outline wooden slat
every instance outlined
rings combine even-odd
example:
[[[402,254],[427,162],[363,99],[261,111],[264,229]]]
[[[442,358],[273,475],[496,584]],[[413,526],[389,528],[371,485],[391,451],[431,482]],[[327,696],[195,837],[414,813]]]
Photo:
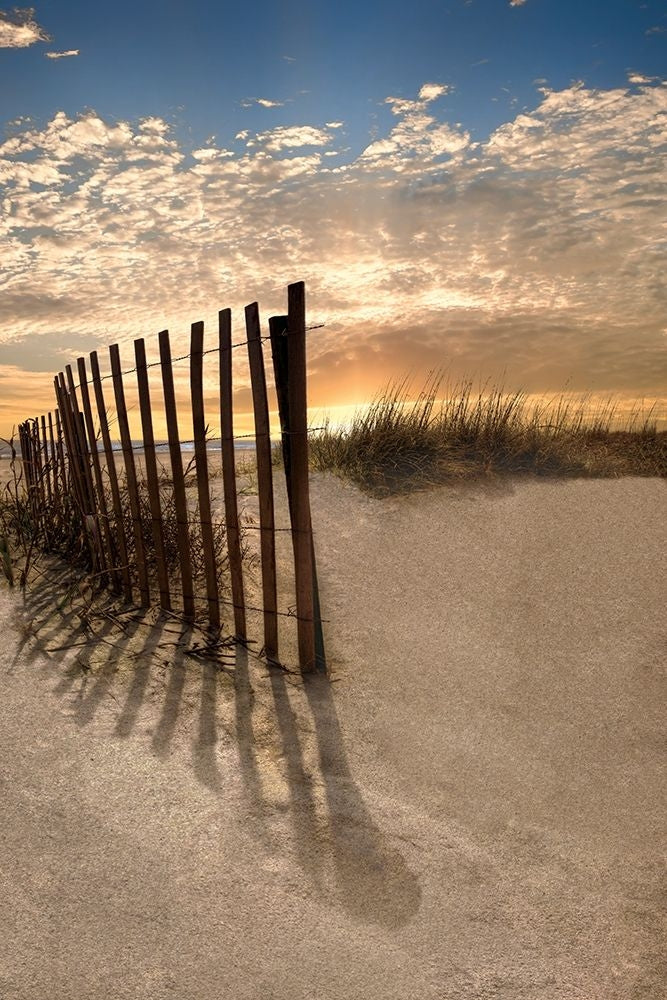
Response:
[[[303,281],[288,286],[288,400],[292,486],[292,504],[299,659],[301,670],[306,673],[315,669],[313,549],[309,489],[306,380],[306,347],[305,288]]]
[[[69,479],[65,459],[64,437],[60,412],[60,408],[56,408],[55,413],[56,439],[55,441],[58,459],[59,483],[61,505],[64,509],[65,499],[68,493],[68,489]]]
[[[34,435],[38,480],[38,494],[40,506],[40,519],[44,530],[46,544],[50,533],[50,527],[49,514],[52,508],[47,489],[48,469],[46,462],[46,456],[40,430],[40,419],[44,421],[43,417],[34,419]]]
[[[90,459],[83,424],[83,420],[80,412],[71,364],[65,368],[70,403],[72,410],[72,424],[74,432],[74,444],[77,449],[80,474],[87,509],[84,513],[95,516],[95,498]]]
[[[55,507],[60,511],[62,506],[62,497],[60,489],[59,474],[59,457],[56,445],[54,433],[54,420],[52,412],[48,412],[48,426],[50,449],[50,460],[52,468],[53,493],[54,503]]]
[[[43,470],[44,480],[49,508],[53,505],[52,474],[52,465],[49,459],[49,451],[46,424],[46,415],[41,415],[41,433],[43,460]]]
[[[117,473],[108,422],[107,412],[101,380],[98,358],[96,352],[91,352],[90,358],[93,386],[106,462],[111,491],[113,512],[115,521],[115,536],[118,554],[120,558],[120,566],[114,564],[114,569],[120,571],[123,584],[123,592],[126,599],[131,603],[133,596],[126,536]]]
[[[292,540],[295,561],[297,557],[293,496],[293,481],[291,463],[291,430],[289,420],[289,368],[287,331],[289,322],[289,316],[276,316],[269,319],[271,346],[276,390],[281,428],[283,464],[287,490],[290,521],[292,528]],[[312,550],[314,626],[315,632],[315,662],[318,672],[327,673],[324,639],[321,617],[314,540],[311,533]]]
[[[274,316],[269,318],[269,328],[274,377],[281,429],[281,446],[290,514],[292,506],[289,419],[288,384],[288,359],[287,342],[288,316]]]
[[[220,610],[213,528],[211,518],[211,511],[203,391],[203,347],[204,325],[202,321],[191,325],[190,370],[191,399],[193,418],[193,430],[197,479],[200,523],[203,549],[207,597],[208,619],[212,628],[220,628]]]
[[[160,604],[163,610],[171,610],[171,602],[168,571],[164,540],[164,530],[160,498],[160,490],[156,456],[150,396],[144,339],[139,339],[134,342],[140,408],[146,466],[147,484],[151,513],[152,533],[156,559]]]
[[[33,483],[34,475],[32,457],[32,449],[28,429],[28,421],[24,421],[19,428],[22,464],[26,487],[26,491],[30,500],[31,506],[34,506],[34,494]]]
[[[257,302],[245,307],[245,313],[255,426],[256,455],[259,499],[260,539],[264,619],[264,649],[267,659],[278,661],[277,597],[276,578],[274,506],[269,416],[265,374],[260,328],[259,312]]]
[[[92,549],[95,555],[96,569],[100,574],[100,582],[106,585],[108,565],[100,529],[100,521],[93,477],[91,454],[88,443],[84,415],[79,407],[78,398],[71,365],[66,365],[66,371],[67,381],[72,408],[81,475],[87,506],[87,515],[84,527]],[[92,446],[96,451],[96,446],[93,438]]]
[[[166,330],[159,333],[160,356],[165,408],[177,523],[177,537],[183,599],[183,609],[186,620],[194,620],[195,611],[186,495],[175,396],[169,335]]]
[[[19,444],[21,456],[21,465],[23,470],[23,474],[26,484],[26,489],[29,489],[28,457],[26,451],[24,423],[20,423],[18,427]]]
[[[84,495],[79,462],[78,450],[75,441],[73,426],[73,414],[70,400],[68,396],[63,373],[61,371],[55,380],[56,390],[62,421],[62,426],[65,446],[67,454],[67,461],[70,480],[75,500],[83,526],[87,506]]]
[[[117,417],[125,467],[135,546],[135,557],[139,582],[140,604],[144,608],[150,606],[150,595],[146,559],[141,520],[141,511],[137,477],[124,392],[121,363],[118,345],[112,345],[109,349]]]
[[[36,418],[30,422],[30,431],[32,450],[32,455],[35,484],[35,494],[37,501],[37,508],[36,512],[38,522],[45,524],[45,512],[47,508],[47,503],[44,482],[44,475],[41,450],[41,443],[39,433],[39,420]]]
[[[236,638],[246,638],[246,625],[243,574],[238,511],[234,440],[233,434],[231,309],[219,311],[220,394],[221,442],[225,519]]]
[[[109,570],[111,582],[114,591],[119,592],[121,585],[120,575],[114,567],[118,561],[116,556],[107,503],[98,448],[97,439],[88,386],[88,376],[85,359],[79,356],[77,363],[82,404],[87,437],[88,449],[92,462],[96,498],[97,524],[104,542],[103,557],[103,568]]]

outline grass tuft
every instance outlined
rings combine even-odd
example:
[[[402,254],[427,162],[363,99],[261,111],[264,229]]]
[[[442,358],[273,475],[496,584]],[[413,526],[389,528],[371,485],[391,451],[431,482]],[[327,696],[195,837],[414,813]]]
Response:
[[[564,397],[531,406],[524,392],[506,392],[499,386],[473,392],[472,383],[467,380],[442,393],[443,376],[434,374],[414,400],[407,380],[390,384],[366,409],[357,413],[348,429],[335,429],[330,424],[309,442],[312,469],[334,472],[351,480],[373,495],[408,492],[451,481],[494,475],[566,476],[573,477],[667,476],[667,432],[658,432],[652,410],[644,415],[638,406],[620,426],[612,399],[591,411],[587,399],[572,403]]]

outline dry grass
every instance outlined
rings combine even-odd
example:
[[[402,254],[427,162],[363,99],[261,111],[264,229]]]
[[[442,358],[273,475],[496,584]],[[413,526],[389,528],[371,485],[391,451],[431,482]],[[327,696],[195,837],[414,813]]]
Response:
[[[92,594],[99,589],[100,580],[91,561],[89,540],[76,503],[68,469],[60,498],[61,507],[55,504],[45,511],[36,496],[26,486],[20,458],[14,450],[7,481],[0,489],[0,570],[12,586],[16,581],[23,589],[30,579],[40,576],[43,560],[45,566],[55,555],[80,571],[82,582]],[[172,479],[164,469],[159,471],[159,482],[164,544],[168,573],[174,589],[174,604],[180,604],[179,585],[178,525]],[[205,562],[198,505],[193,502],[190,509],[188,529],[195,595],[197,608],[204,617],[206,610]],[[152,531],[152,519],[147,482],[140,476],[138,483],[141,529],[150,587],[154,595],[159,594],[156,553]],[[124,473],[118,475],[121,505],[121,515],[128,552],[128,563],[132,584],[137,589],[139,585],[133,523],[127,480]],[[225,522],[214,520],[213,535],[219,588],[222,600],[231,597]],[[112,538],[117,539],[118,531],[108,479],[105,473],[105,500],[110,519]],[[252,569],[255,559],[248,544],[247,533],[240,525],[242,555],[248,569]],[[190,465],[185,470],[186,490],[191,499],[196,492],[196,481]],[[101,543],[97,529],[93,536],[93,549]],[[116,567],[121,564],[116,552]]]
[[[421,489],[450,480],[495,475],[567,476],[572,477],[665,476],[667,472],[667,432],[658,432],[651,412],[643,415],[639,407],[619,426],[614,402],[610,400],[591,413],[587,400],[571,403],[564,396],[538,406],[529,406],[526,394],[485,387],[474,393],[470,382],[460,383],[450,390],[442,391],[442,375],[433,376],[414,401],[407,380],[387,387],[365,411],[358,413],[347,430],[328,427],[310,441],[311,466],[317,470],[330,470],[348,478],[375,495]]]

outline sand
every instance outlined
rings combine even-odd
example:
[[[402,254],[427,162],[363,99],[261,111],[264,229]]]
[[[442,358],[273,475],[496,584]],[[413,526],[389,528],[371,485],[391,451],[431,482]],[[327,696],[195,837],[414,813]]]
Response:
[[[240,653],[227,671],[185,655],[173,626],[132,626],[121,640],[101,630],[91,643],[68,605],[59,616],[39,590],[25,601],[0,589],[1,660],[0,995],[4,1000],[272,998],[622,1000],[664,997],[662,863],[664,832],[663,764],[665,483],[655,480],[509,482],[377,501],[328,476],[313,476],[313,515],[331,681],[302,682]],[[293,639],[284,635],[285,659],[293,655]]]

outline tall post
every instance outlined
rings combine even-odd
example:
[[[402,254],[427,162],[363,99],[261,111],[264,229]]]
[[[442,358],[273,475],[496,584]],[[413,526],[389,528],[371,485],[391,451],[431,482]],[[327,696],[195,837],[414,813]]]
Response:
[[[159,344],[165,409],[177,523],[177,541],[181,574],[184,618],[193,622],[195,616],[194,595],[186,494],[182,457],[177,415],[169,333],[165,330],[159,333]]]
[[[233,433],[231,309],[224,309],[219,312],[219,349],[220,353],[219,366],[220,391],[221,445],[226,534],[227,541],[236,638],[246,639],[246,625],[242,559],[238,513],[235,458]]]
[[[150,595],[141,517],[141,510],[135,464],[124,393],[121,364],[118,345],[113,345],[109,348],[117,415],[127,481],[128,496],[130,505],[135,545],[135,554],[138,576],[141,607],[150,606]]]
[[[139,398],[144,444],[144,453],[146,464],[146,477],[151,513],[152,534],[155,551],[161,609],[171,611],[171,602],[160,494],[160,489],[155,446],[145,347],[144,339],[139,339],[134,342]]]
[[[293,493],[293,481],[291,455],[291,434],[288,391],[289,380],[288,335],[289,316],[274,316],[269,319],[269,326],[276,391],[281,429],[282,452],[290,519],[293,530],[292,535],[295,563],[297,556]],[[313,537],[311,532],[311,551],[313,582],[315,665],[319,672],[326,673],[326,659],[320,607],[318,581]]]
[[[258,306],[256,302],[245,307],[246,327],[254,413],[260,525],[260,541],[264,619],[264,649],[268,660],[278,661],[278,634],[274,507],[269,415]]]
[[[219,594],[213,530],[211,518],[211,509],[206,441],[206,430],[203,395],[203,346],[204,326],[203,322],[196,322],[191,326],[190,371],[191,399],[193,418],[193,427],[200,521],[206,584],[209,625],[218,630],[220,626]]]
[[[292,521],[295,567],[298,648],[301,670],[308,673],[316,667],[315,650],[313,551],[309,488],[307,420],[305,287],[303,281],[288,285],[288,309],[287,350],[289,379],[288,384],[288,403],[292,489]]]
[[[115,525],[115,537],[121,562],[120,567],[114,566],[115,570],[120,568],[123,585],[124,596],[131,603],[133,599],[133,595],[126,535],[118,480],[106,406],[103,389],[101,383],[101,377],[97,352],[93,351],[90,355],[90,360],[94,393],[95,397],[106,462],[106,469],[110,485]]]

